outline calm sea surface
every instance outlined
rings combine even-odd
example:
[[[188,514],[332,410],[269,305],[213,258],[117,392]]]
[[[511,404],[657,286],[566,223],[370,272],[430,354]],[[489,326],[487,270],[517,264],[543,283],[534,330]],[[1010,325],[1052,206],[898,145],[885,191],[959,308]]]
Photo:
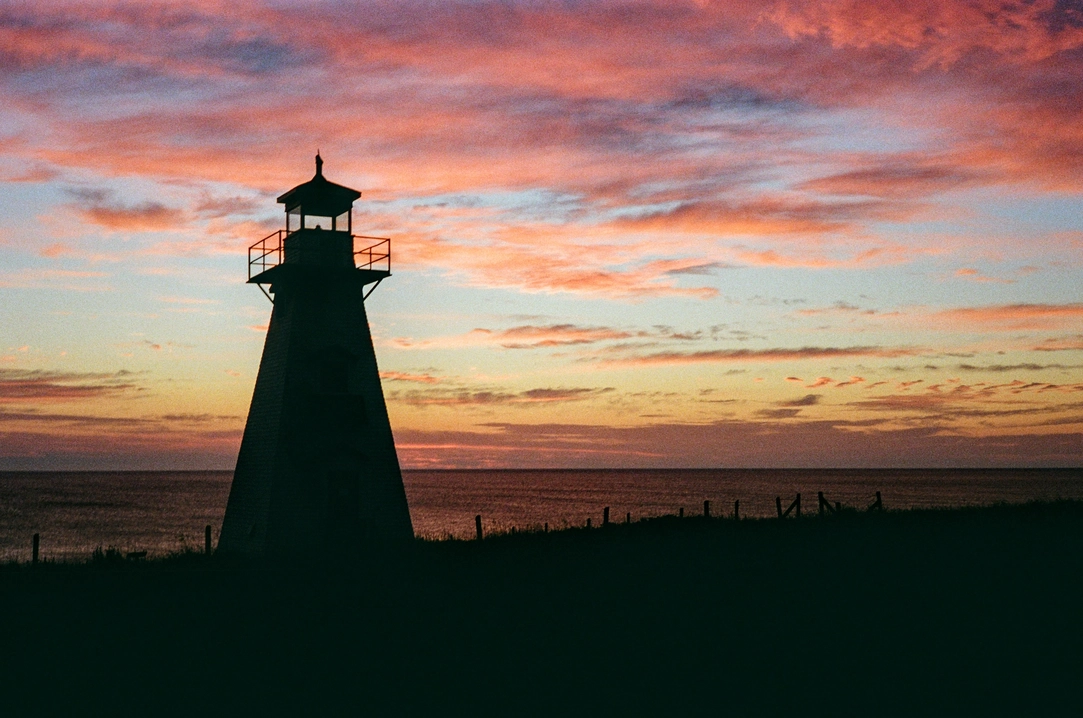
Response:
[[[1060,498],[1083,499],[1083,469],[949,470],[518,470],[408,471],[403,474],[416,535],[428,537],[472,536],[475,514],[482,514],[487,530],[583,525],[589,516],[597,526],[607,505],[614,521],[677,513],[682,507],[689,516],[702,512],[702,501],[711,500],[713,514],[732,513],[734,499],[740,499],[742,516],[771,516],[776,495],[788,502],[801,491],[804,511],[816,511],[816,493],[823,490],[830,501],[865,508],[879,489],[888,508],[961,506]],[[162,555],[189,546],[202,549],[203,527],[210,524],[217,540],[233,472],[205,472],[0,472],[0,560],[29,560],[32,534],[41,533],[41,555],[47,558],[84,559],[98,546]]]

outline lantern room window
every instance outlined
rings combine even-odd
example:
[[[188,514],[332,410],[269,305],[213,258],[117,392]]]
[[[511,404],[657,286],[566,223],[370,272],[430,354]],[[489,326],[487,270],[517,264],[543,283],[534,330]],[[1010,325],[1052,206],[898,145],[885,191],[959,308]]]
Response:
[[[329,229],[332,222],[331,218],[317,215],[302,215],[303,217],[305,229]]]
[[[347,210],[333,219],[333,224],[332,228],[336,231],[341,231],[352,232],[352,210]]]

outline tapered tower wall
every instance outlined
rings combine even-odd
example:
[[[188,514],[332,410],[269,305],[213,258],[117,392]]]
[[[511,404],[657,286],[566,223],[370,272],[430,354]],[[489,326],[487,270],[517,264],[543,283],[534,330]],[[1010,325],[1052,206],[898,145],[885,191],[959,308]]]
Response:
[[[219,544],[222,552],[278,556],[339,556],[408,540],[414,536],[364,304],[366,273],[359,270],[296,266],[280,265],[272,289],[275,301]]]

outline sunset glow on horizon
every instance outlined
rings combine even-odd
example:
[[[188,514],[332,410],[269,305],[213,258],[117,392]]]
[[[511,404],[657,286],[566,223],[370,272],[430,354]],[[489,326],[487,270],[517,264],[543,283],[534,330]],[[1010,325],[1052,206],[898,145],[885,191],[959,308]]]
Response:
[[[364,193],[354,207],[354,232],[392,238],[392,275],[366,303],[400,460],[404,468],[1080,466],[1083,453],[1083,5],[1061,0],[1003,1],[509,2],[91,2],[75,0],[49,3],[0,2],[0,257],[0,469],[233,468],[272,306],[247,279],[247,247],[286,223],[275,196],[311,178],[318,148],[327,178]]]

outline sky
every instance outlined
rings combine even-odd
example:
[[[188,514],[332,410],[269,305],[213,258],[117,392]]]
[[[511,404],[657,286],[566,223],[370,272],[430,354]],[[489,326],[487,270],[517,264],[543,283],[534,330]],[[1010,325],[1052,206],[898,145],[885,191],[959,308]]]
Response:
[[[1083,3],[1078,0],[793,0],[622,2],[345,2],[0,0],[0,469],[229,469],[236,459],[272,304],[247,284],[247,247],[286,223],[276,195],[311,178],[318,149],[328,179],[363,192],[354,209],[354,232],[392,238],[392,274],[366,302],[400,460],[405,468],[1080,466],[1083,453]]]

